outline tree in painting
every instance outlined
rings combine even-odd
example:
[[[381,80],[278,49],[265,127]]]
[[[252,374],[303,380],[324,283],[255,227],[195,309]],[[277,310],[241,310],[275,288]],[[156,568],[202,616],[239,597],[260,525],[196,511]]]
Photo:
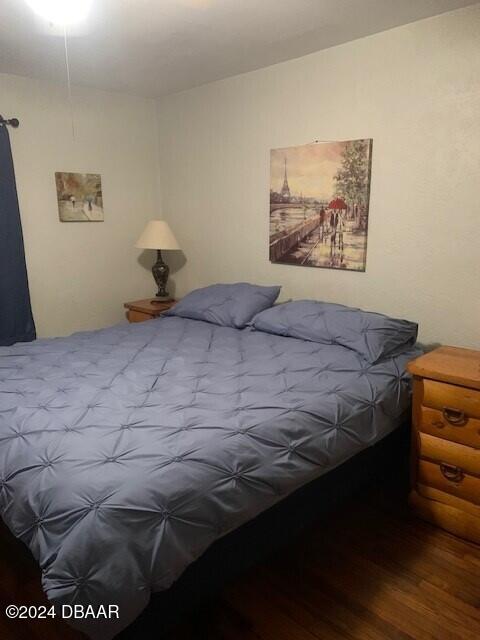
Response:
[[[347,211],[357,226],[361,228],[362,224],[366,223],[365,213],[368,205],[370,170],[370,164],[369,159],[370,155],[369,140],[356,140],[347,142],[344,148],[341,167],[335,176],[336,188],[335,195],[344,199],[348,207]]]

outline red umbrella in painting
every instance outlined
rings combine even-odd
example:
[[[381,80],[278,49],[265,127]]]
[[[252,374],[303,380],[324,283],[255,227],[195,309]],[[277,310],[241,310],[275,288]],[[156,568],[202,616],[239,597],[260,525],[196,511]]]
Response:
[[[329,203],[328,207],[329,209],[340,210],[347,210],[347,206],[343,199],[339,198],[336,198]]]

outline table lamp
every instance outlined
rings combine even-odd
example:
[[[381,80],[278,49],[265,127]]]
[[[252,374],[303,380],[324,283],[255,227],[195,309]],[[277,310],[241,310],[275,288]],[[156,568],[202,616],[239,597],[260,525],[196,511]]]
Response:
[[[157,260],[152,268],[152,273],[158,288],[155,302],[162,303],[171,299],[166,288],[169,274],[169,267],[163,260],[161,250],[179,250],[180,248],[167,222],[163,220],[150,220],[146,226],[143,232],[135,244],[136,247],[142,249],[152,249],[157,250]]]

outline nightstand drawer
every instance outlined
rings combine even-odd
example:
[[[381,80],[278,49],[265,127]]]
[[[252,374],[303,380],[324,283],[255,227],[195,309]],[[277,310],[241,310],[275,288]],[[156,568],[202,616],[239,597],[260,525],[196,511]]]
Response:
[[[419,484],[428,486],[450,494],[477,505],[480,504],[480,478],[467,473],[453,465],[431,462],[420,458],[418,465],[418,473],[417,480]]]
[[[419,413],[419,422],[418,427],[419,431],[450,441],[456,442],[473,448],[480,449],[480,420],[475,418],[467,418],[459,424],[453,425],[445,419],[442,411],[423,406],[421,405]]]
[[[466,419],[471,418],[480,419],[480,391],[473,389],[449,384],[428,379],[423,379],[423,394],[422,405],[439,410],[442,414],[446,421],[454,426],[461,425]]]
[[[417,490],[412,490],[409,499],[410,504],[418,515],[430,522],[439,526],[456,535],[479,544],[480,540],[480,514],[477,506],[449,494],[426,487],[419,486]]]
[[[452,467],[457,467],[465,473],[475,475],[480,477],[480,450],[469,447],[425,434],[419,432],[419,454],[422,459],[427,459],[432,462],[443,463]]]
[[[129,322],[132,323],[142,322],[147,320],[151,320],[155,317],[149,314],[134,310],[128,310],[127,313],[127,317]]]
[[[480,505],[477,505],[457,497],[449,493],[444,492],[432,487],[426,485],[418,484],[416,491],[422,496],[427,499],[445,504],[460,510],[473,516],[478,519],[478,523],[480,524]]]

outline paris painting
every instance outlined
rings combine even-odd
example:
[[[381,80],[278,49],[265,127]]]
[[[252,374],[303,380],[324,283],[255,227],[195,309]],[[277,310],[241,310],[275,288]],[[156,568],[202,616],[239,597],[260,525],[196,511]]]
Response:
[[[366,271],[366,259],[369,201],[371,170],[372,139],[317,143],[271,150],[270,213],[270,261],[277,263],[357,271]]]
[[[65,222],[98,222],[104,220],[102,187],[100,174],[86,174],[62,172],[56,172],[55,176],[59,214],[60,221]]]

